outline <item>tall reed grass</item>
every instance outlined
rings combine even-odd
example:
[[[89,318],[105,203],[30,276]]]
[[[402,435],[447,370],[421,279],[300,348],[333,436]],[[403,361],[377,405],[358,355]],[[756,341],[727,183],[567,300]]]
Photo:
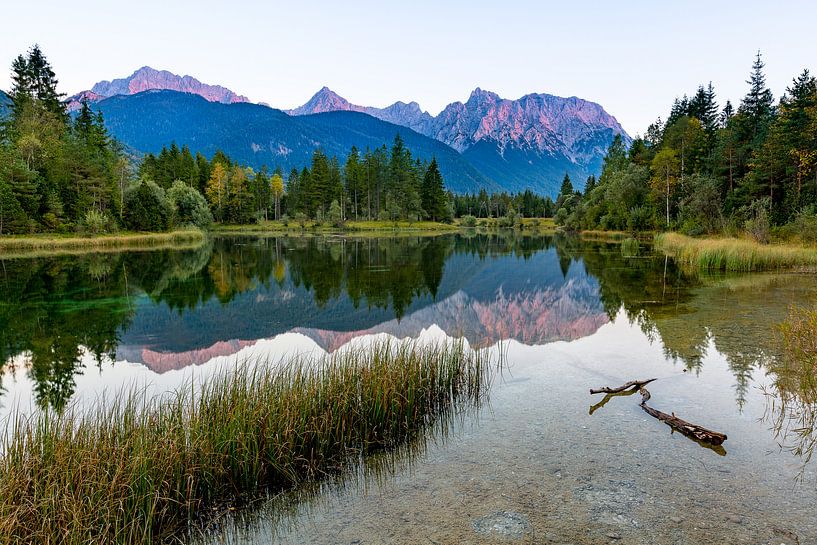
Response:
[[[781,357],[773,359],[768,368],[773,379],[772,387],[765,390],[767,401],[765,420],[770,422],[780,447],[801,458],[803,463],[799,477],[805,477],[805,468],[817,450],[817,308],[791,307],[787,317],[779,326],[782,353]]]
[[[226,503],[266,489],[284,488],[331,474],[368,452],[399,446],[440,417],[479,402],[486,392],[487,368],[485,357],[460,343],[432,345],[382,343],[367,349],[351,350],[316,363],[294,361],[284,365],[244,363],[235,371],[218,374],[197,387],[191,383],[157,400],[140,389],[84,409],[75,407],[59,415],[49,412],[13,416],[8,423],[0,455],[0,543],[75,544],[152,543],[169,541]]]
[[[199,229],[186,229],[162,233],[126,233],[114,235],[86,236],[63,236],[53,235],[31,236],[0,236],[0,255],[7,252],[26,250],[35,251],[42,251],[85,250],[94,251],[117,248],[144,248],[167,247],[174,244],[194,243],[202,243],[207,235]]]
[[[807,247],[772,244],[761,244],[751,240],[732,238],[704,239],[693,238],[675,233],[661,233],[655,237],[656,248],[671,256],[681,265],[708,271],[735,271],[740,272],[792,270],[803,271],[817,271],[817,249]]]

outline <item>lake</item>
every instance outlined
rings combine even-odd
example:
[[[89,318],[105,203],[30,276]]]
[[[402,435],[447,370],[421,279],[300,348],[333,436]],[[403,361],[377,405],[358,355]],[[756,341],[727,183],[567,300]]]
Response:
[[[780,381],[782,365],[777,327],[793,305],[811,305],[817,294],[817,277],[797,274],[703,275],[678,269],[672,261],[642,246],[509,232],[498,234],[378,237],[328,236],[214,237],[199,249],[87,254],[0,260],[1,415],[43,407],[59,411],[138,385],[160,394],[237,362],[329,353],[377,340],[465,338],[471,346],[491,350],[499,363],[486,404],[431,427],[426,435],[400,449],[368,457],[355,468],[309,487],[266,496],[247,508],[224,516],[189,539],[196,543],[578,543],[669,544],[706,543],[804,544],[817,542],[814,514],[817,474],[807,460],[815,423],[808,418],[808,398]],[[696,443],[640,410],[640,396],[616,396],[603,405],[588,389],[650,378],[651,406],[729,436],[720,449]]]

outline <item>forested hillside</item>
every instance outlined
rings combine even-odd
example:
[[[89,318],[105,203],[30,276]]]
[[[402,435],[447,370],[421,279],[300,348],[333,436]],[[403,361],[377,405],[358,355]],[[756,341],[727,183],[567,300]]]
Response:
[[[112,97],[95,105],[103,114],[110,133],[131,148],[146,153],[157,153],[172,142],[211,157],[220,150],[242,164],[258,169],[265,165],[271,169],[279,167],[285,172],[308,165],[315,149],[319,148],[329,156],[346,156],[354,145],[363,150],[377,148],[385,144],[390,145],[395,135],[399,133],[407,146],[421,159],[429,161],[435,156],[450,190],[457,192],[500,189],[496,183],[481,174],[454,150],[442,143],[401,127],[355,112],[334,112],[310,116],[294,117],[267,106],[246,103],[224,104],[210,102],[199,96],[171,91],[147,91],[136,95]]]

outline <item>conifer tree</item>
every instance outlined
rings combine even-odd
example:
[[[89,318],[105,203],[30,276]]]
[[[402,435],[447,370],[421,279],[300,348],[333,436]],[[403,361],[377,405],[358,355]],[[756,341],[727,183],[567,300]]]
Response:
[[[559,193],[559,196],[562,197],[573,194],[574,190],[569,174],[565,173],[561,186]]]
[[[767,87],[764,71],[765,65],[762,60],[759,50],[752,67],[750,78],[747,82],[750,86],[748,93],[743,99],[738,111],[745,117],[751,131],[751,137],[754,142],[763,136],[774,112],[772,91]]]
[[[58,116],[63,121],[67,121],[67,113],[61,99],[65,96],[57,91],[58,80],[51,66],[40,49],[39,45],[35,44],[29,52],[26,65],[31,94],[50,112]]]
[[[449,220],[448,207],[448,202],[442,177],[439,170],[436,158],[433,158],[427,169],[423,178],[421,196],[422,194],[422,209],[424,210],[426,217],[434,221],[445,221]]]

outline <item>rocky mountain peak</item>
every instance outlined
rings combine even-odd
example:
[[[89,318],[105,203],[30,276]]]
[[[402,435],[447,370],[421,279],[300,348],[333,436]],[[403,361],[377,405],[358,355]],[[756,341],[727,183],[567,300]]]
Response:
[[[149,90],[169,90],[196,94],[212,102],[228,103],[249,102],[248,98],[237,94],[223,86],[206,84],[189,75],[180,76],[165,70],[158,70],[148,66],[143,66],[127,77],[97,82],[89,91],[84,91],[73,96],[68,99],[69,109],[79,103],[83,97],[91,101],[96,101],[116,95],[130,95]]]
[[[575,97],[563,97],[542,93],[527,94],[516,100],[502,98],[497,93],[477,87],[470,94],[466,102],[452,102],[437,117],[424,112],[416,102],[397,102],[385,108],[356,106],[325,87],[304,105],[289,112],[292,116],[341,110],[362,112],[385,121],[410,128],[422,134],[443,142],[463,154],[471,154],[473,160],[490,162],[497,170],[491,174],[498,179],[507,175],[507,169],[503,165],[512,163],[520,168],[518,178],[522,184],[527,176],[546,177],[560,180],[566,170],[586,177],[588,172],[595,172],[615,134],[622,134],[628,144],[630,139],[616,119],[605,111],[600,104]],[[546,174],[540,164],[548,164],[553,171]]]
[[[363,111],[364,108],[354,105],[333,91],[329,87],[324,86],[316,93],[303,105],[297,108],[286,111],[291,115],[307,115],[335,111]]]
[[[502,100],[496,93],[489,91],[484,90],[478,87],[472,91],[466,104],[478,104],[491,103],[496,102]]]

